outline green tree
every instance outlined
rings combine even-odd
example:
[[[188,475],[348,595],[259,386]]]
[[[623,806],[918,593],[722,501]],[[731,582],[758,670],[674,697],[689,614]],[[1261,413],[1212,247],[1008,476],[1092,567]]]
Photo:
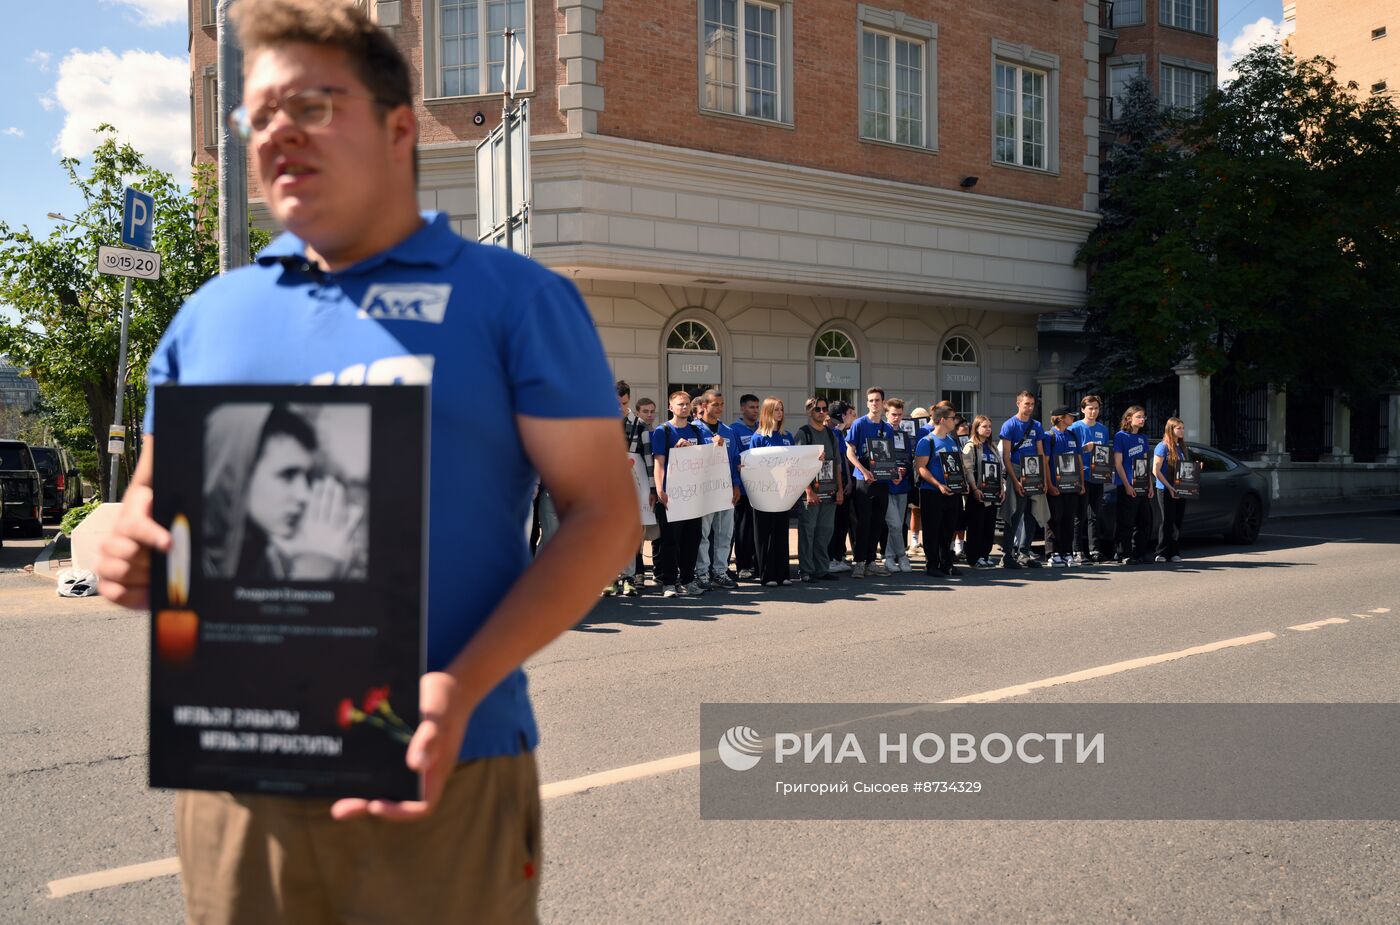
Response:
[[[1348,401],[1366,397],[1394,380],[1400,364],[1400,112],[1383,96],[1360,100],[1354,86],[1339,86],[1326,59],[1299,61],[1278,47],[1261,46],[1237,62],[1238,78],[1207,98],[1198,112],[1168,125],[1168,133],[1139,150],[1105,185],[1105,221],[1081,249],[1080,258],[1090,268],[1089,329],[1128,350],[1100,358],[1093,376],[1106,382],[1169,371],[1172,364],[1191,354],[1206,373],[1222,374],[1241,386],[1264,383],[1306,390],[1337,388]]]
[[[117,139],[116,129],[104,123],[95,130],[101,139],[84,174],[79,159],[65,158],[60,162],[85,203],[71,224],[60,225],[43,238],[0,222],[0,301],[17,311],[17,321],[0,321],[0,349],[38,381],[54,417],[64,427],[54,427],[56,436],[71,434],[73,418],[87,421],[87,452],[97,455],[104,497],[111,497],[106,435],[114,413],[123,279],[96,273],[98,246],[118,245],[123,188],[131,185],[155,197],[153,247],[162,257],[160,280],[134,280],[129,330],[128,377],[124,385],[124,422],[132,436],[123,463],[128,474],[134,464],[145,401],[145,367],[160,337],[182,303],[218,270],[216,191],[212,170],[205,164],[195,169],[192,187],[182,187],[167,174],[149,165],[138,151]],[[266,242],[266,234],[253,232],[254,248]]]

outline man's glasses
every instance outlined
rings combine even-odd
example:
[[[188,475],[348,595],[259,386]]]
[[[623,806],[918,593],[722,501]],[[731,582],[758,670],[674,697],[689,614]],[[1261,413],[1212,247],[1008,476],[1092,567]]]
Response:
[[[330,124],[334,111],[332,97],[336,95],[363,100],[387,107],[394,105],[388,101],[376,97],[353,93],[345,89],[332,87],[312,87],[291,93],[251,111],[245,106],[239,106],[228,115],[230,127],[246,141],[250,140],[254,133],[260,133],[267,129],[278,110],[283,111],[296,126],[302,129],[320,128]]]
[[[814,407],[814,412],[827,413],[827,406],[823,406],[819,405]]]

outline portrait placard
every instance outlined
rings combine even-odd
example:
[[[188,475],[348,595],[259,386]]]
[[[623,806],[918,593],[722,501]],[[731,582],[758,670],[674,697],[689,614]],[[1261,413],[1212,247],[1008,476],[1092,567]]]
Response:
[[[427,388],[420,386],[169,386],[156,388],[153,517],[173,535],[171,552],[151,556],[150,784],[157,787],[314,797],[419,798],[419,778],[405,764],[406,746],[419,720],[419,680],[424,670],[428,475]]]

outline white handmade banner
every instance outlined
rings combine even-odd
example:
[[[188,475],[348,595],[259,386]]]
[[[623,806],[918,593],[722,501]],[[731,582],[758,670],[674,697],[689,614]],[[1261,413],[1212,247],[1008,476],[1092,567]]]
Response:
[[[820,471],[822,447],[813,446],[795,446],[791,447],[763,447],[742,452],[740,459],[740,473],[750,504],[755,510],[767,512],[784,512],[791,509]]]
[[[650,502],[650,489],[643,459],[641,454],[629,454],[630,468],[638,498],[642,526],[648,526],[656,524],[655,514]]]
[[[733,503],[733,488],[727,448],[714,444],[673,448],[668,459],[665,490],[668,497],[667,518],[669,522],[684,521],[731,508]]]

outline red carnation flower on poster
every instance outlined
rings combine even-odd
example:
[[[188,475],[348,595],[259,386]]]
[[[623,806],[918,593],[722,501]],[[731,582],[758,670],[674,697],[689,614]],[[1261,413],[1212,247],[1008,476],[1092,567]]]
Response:
[[[405,745],[411,740],[413,731],[393,710],[389,702],[390,686],[368,688],[362,700],[363,710],[357,708],[351,698],[342,699],[337,708],[337,725],[347,730],[358,724],[365,723],[378,729]]]

